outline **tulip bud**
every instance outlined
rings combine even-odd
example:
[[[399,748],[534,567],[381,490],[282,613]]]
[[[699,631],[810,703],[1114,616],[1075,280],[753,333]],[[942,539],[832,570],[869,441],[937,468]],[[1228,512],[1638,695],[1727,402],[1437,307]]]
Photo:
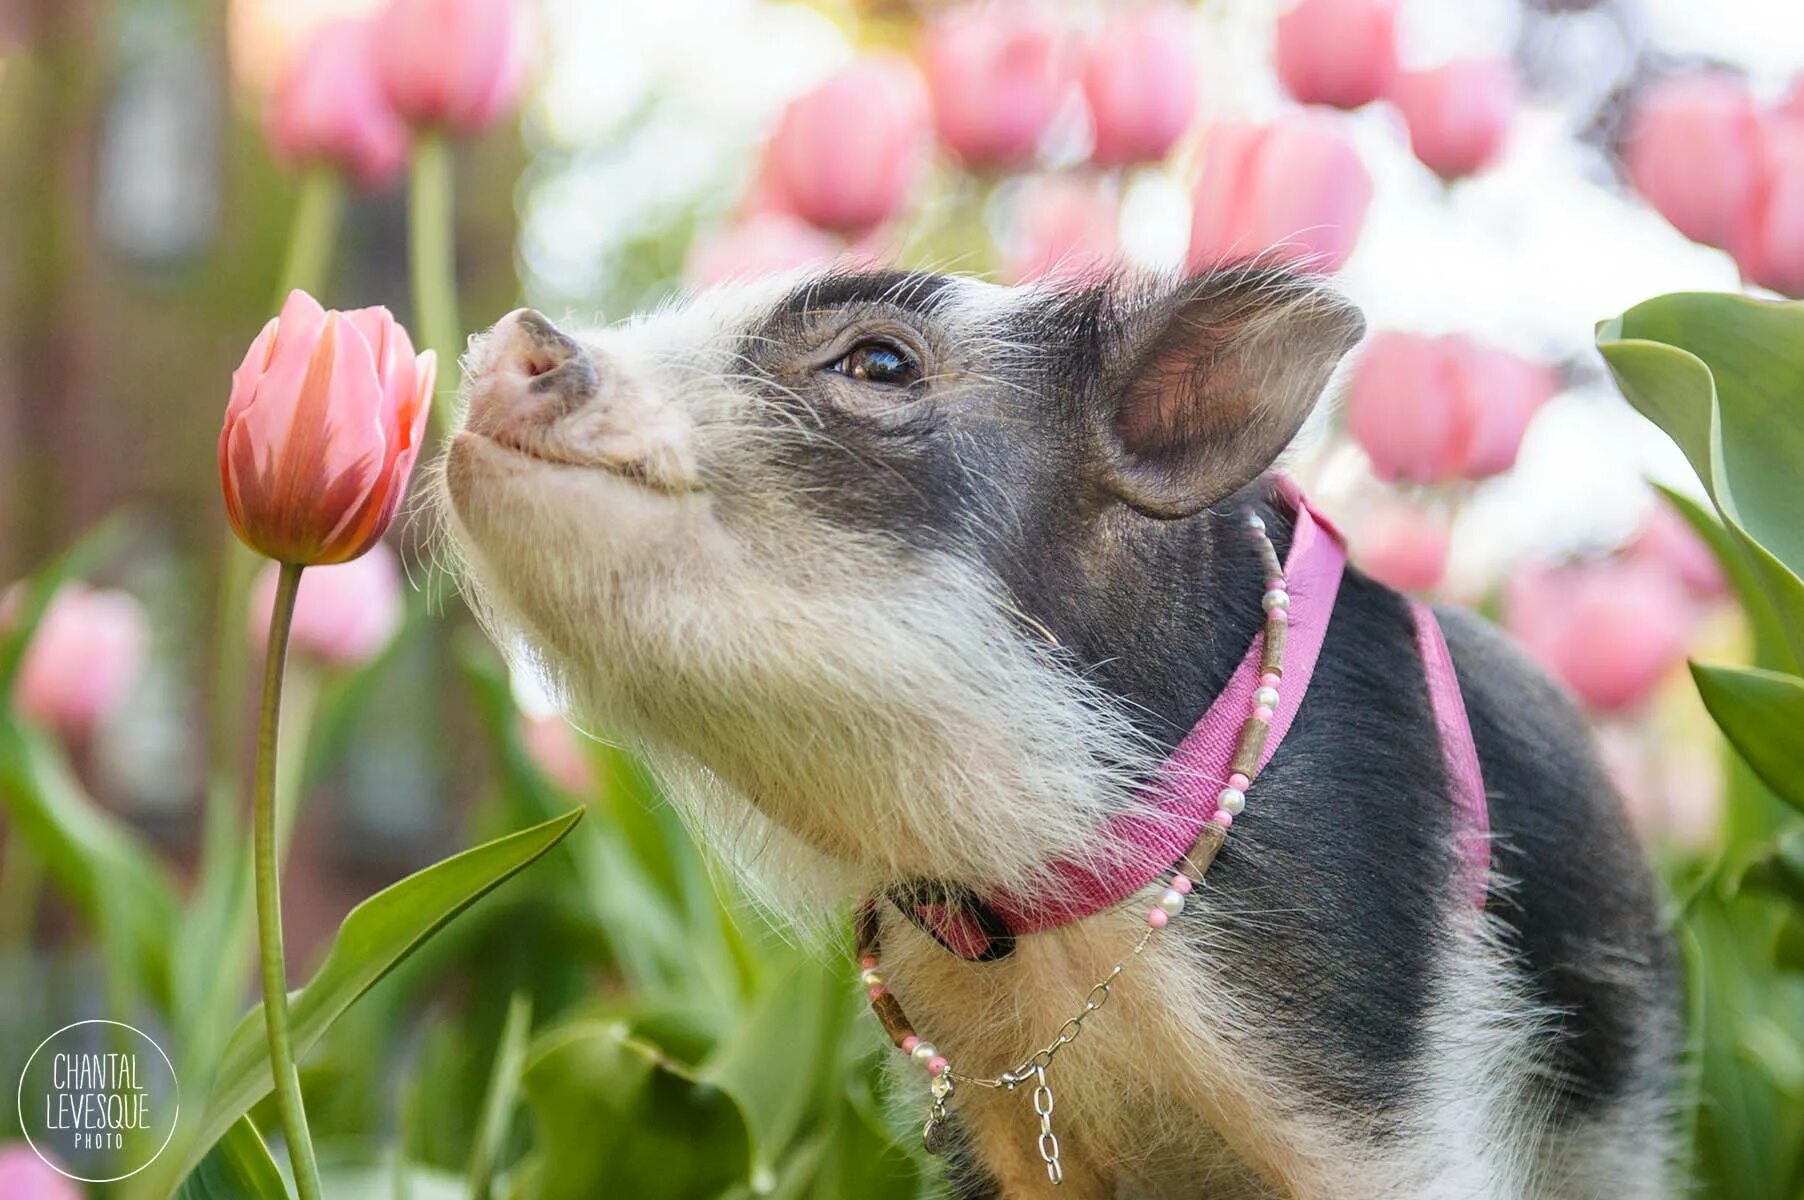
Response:
[[[1072,40],[1042,11],[1032,4],[1012,1],[955,9],[934,21],[924,35],[923,62],[932,101],[935,124],[942,143],[966,165],[976,168],[1011,168],[1030,162],[1067,91],[1076,65]]]
[[[1794,116],[1782,111],[1771,115],[1761,122],[1759,171],[1747,213],[1746,222],[1730,248],[1747,281],[1795,298],[1804,298],[1804,116]]]
[[[1412,149],[1417,158],[1442,178],[1449,181],[1472,175],[1489,165],[1503,148],[1516,108],[1516,80],[1511,64],[1500,60],[1462,60],[1429,71],[1401,73],[1391,94],[1408,127]]]
[[[367,664],[389,645],[400,626],[402,614],[401,582],[397,556],[386,544],[378,542],[361,558],[307,571],[301,578],[290,634],[290,649],[328,667],[343,668]],[[250,641],[259,654],[265,649],[280,567],[271,562],[261,574],[254,587],[248,609]]]
[[[391,0],[377,20],[377,61],[381,84],[394,110],[416,127],[443,128],[460,135],[478,134],[514,106],[524,77],[520,51],[520,14],[517,0]]]
[[[405,162],[408,130],[391,108],[376,79],[374,64],[374,23],[368,20],[348,19],[331,22],[315,31],[302,51],[286,70],[271,96],[267,125],[270,140],[281,160],[297,166],[325,165],[338,170],[368,189],[381,188],[394,180]]]
[[[837,239],[801,219],[779,212],[759,211],[697,240],[691,248],[685,275],[696,286],[706,286],[731,280],[755,278],[828,263],[839,254],[841,246]]]
[[[576,730],[563,719],[555,715],[533,717],[522,714],[520,718],[520,734],[523,746],[538,769],[548,778],[573,795],[582,796],[593,793],[596,782],[592,764]]]
[[[1651,87],[1636,100],[1628,125],[1624,155],[1630,179],[1637,192],[1687,238],[1726,249],[1741,242],[1760,173],[1760,120],[1751,95],[1740,78],[1721,72],[1703,72],[1666,80]]]
[[[1443,517],[1419,506],[1395,502],[1378,505],[1366,514],[1353,547],[1354,562],[1371,577],[1401,592],[1425,592],[1439,583],[1445,573],[1450,547],[1450,531]]]
[[[1118,252],[1117,230],[1120,217],[1115,203],[1093,183],[1063,176],[1033,181],[1024,186],[1019,197],[1009,256],[1008,274],[1015,282],[1030,282],[1043,279],[1082,281],[1096,278],[1109,269]]]
[[[236,373],[219,443],[219,462],[228,516],[239,537],[253,549],[280,562],[315,565],[342,562],[366,552],[391,522],[420,447],[435,377],[435,356],[429,351],[416,356],[406,331],[382,307],[329,313],[298,289],[257,337]]]
[[[1504,592],[1505,623],[1533,657],[1588,705],[1604,713],[1625,711],[1641,703],[1681,662],[1697,621],[1697,608],[1674,576],[1649,564],[1617,559],[1526,571],[1511,579]]]
[[[139,602],[122,591],[92,589],[75,582],[58,589],[34,632],[14,681],[13,700],[18,710],[73,744],[85,741],[102,719],[119,706],[137,680],[149,640],[148,621]]]
[[[928,103],[918,74],[908,62],[892,54],[876,54],[854,62],[787,107],[766,150],[767,160],[760,177],[764,181],[766,205],[785,209],[819,227],[858,234],[898,214],[925,168],[928,146]]]
[[[1092,160],[1105,167],[1162,160],[1195,118],[1198,92],[1197,67],[1191,44],[1192,26],[1187,9],[1168,3],[1116,13],[1110,20],[1090,52],[1084,78],[1084,89],[1096,132]]]
[[[1306,104],[1323,104],[1346,109],[1358,108],[1385,95],[1396,73],[1395,28],[1397,0],[1302,0],[1281,17],[1277,26],[1277,69],[1281,82],[1294,99]]]
[[[0,1147],[0,1195],[10,1200],[81,1200],[82,1192],[68,1178],[49,1166],[24,1142],[15,1142]]]
[[[1372,181],[1336,115],[1309,110],[1288,114],[1265,126],[1229,122],[1210,127],[1204,139],[1202,170],[1195,194],[1189,265],[1198,271],[1259,257],[1309,270],[1338,271],[1357,241],[1372,194]]]
[[[1658,503],[1625,549],[1625,557],[1632,561],[1647,563],[1667,571],[1680,581],[1695,599],[1708,602],[1721,599],[1729,595],[1729,582],[1715,553],[1683,517],[1668,504]]]

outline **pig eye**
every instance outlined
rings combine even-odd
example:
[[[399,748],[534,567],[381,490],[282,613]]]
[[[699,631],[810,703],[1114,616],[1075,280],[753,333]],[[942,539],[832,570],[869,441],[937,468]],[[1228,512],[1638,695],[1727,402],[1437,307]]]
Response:
[[[830,366],[830,370],[855,380],[893,387],[907,387],[922,379],[922,367],[912,354],[894,342],[878,339],[871,339],[859,343]]]

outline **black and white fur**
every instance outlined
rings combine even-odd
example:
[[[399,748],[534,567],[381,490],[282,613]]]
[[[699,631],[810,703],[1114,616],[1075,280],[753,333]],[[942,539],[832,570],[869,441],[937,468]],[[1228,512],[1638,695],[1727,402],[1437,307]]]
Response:
[[[472,349],[466,420],[445,461],[446,520],[474,602],[508,650],[541,671],[581,719],[635,742],[709,842],[801,923],[824,919],[856,891],[926,877],[979,890],[1031,887],[1046,860],[1081,852],[1211,702],[1257,630],[1261,574],[1240,525],[1244,506],[1262,512],[1282,553],[1290,536],[1265,479],[1363,328],[1356,311],[1309,281],[1250,268],[1168,283],[1123,278],[1085,289],[1009,289],[927,273],[837,273],[715,291],[661,313],[572,339],[532,312],[512,314]],[[1457,884],[1454,815],[1405,603],[1349,569],[1307,699],[1198,895],[1056,1063],[1066,1195],[1082,1197],[1641,1198],[1667,1194],[1670,1096],[1679,1040],[1673,951],[1657,919],[1654,887],[1576,712],[1495,630],[1462,612],[1442,613],[1487,783],[1494,846],[1483,914]],[[1038,935],[995,964],[957,960],[890,911],[883,970],[917,1027],[966,1071],[1004,1070],[1045,1042],[1138,935],[1144,901]],[[1020,1095],[960,1092],[963,1145],[949,1185],[960,1197],[1046,1195],[1032,1112]]]

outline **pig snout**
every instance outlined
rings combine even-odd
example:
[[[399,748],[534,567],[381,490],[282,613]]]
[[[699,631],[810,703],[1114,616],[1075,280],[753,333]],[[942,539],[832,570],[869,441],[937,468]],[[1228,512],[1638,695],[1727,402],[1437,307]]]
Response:
[[[692,422],[675,401],[642,384],[597,346],[568,334],[538,311],[522,307],[502,318],[478,343],[472,356],[465,429],[518,452],[560,465],[587,466],[610,471],[661,491],[688,491],[697,487]]]

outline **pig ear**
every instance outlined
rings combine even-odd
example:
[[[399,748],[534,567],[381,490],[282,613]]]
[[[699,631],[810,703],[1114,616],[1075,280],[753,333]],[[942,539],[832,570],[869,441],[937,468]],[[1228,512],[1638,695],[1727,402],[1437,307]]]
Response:
[[[1364,319],[1350,303],[1301,277],[1282,272],[1249,269],[1222,272],[1196,279],[1129,315],[1130,344],[1105,414],[1103,485],[1114,496],[1145,515],[1165,519],[1189,516],[1244,487],[1274,462],[1310,414],[1341,357],[1364,336]]]

